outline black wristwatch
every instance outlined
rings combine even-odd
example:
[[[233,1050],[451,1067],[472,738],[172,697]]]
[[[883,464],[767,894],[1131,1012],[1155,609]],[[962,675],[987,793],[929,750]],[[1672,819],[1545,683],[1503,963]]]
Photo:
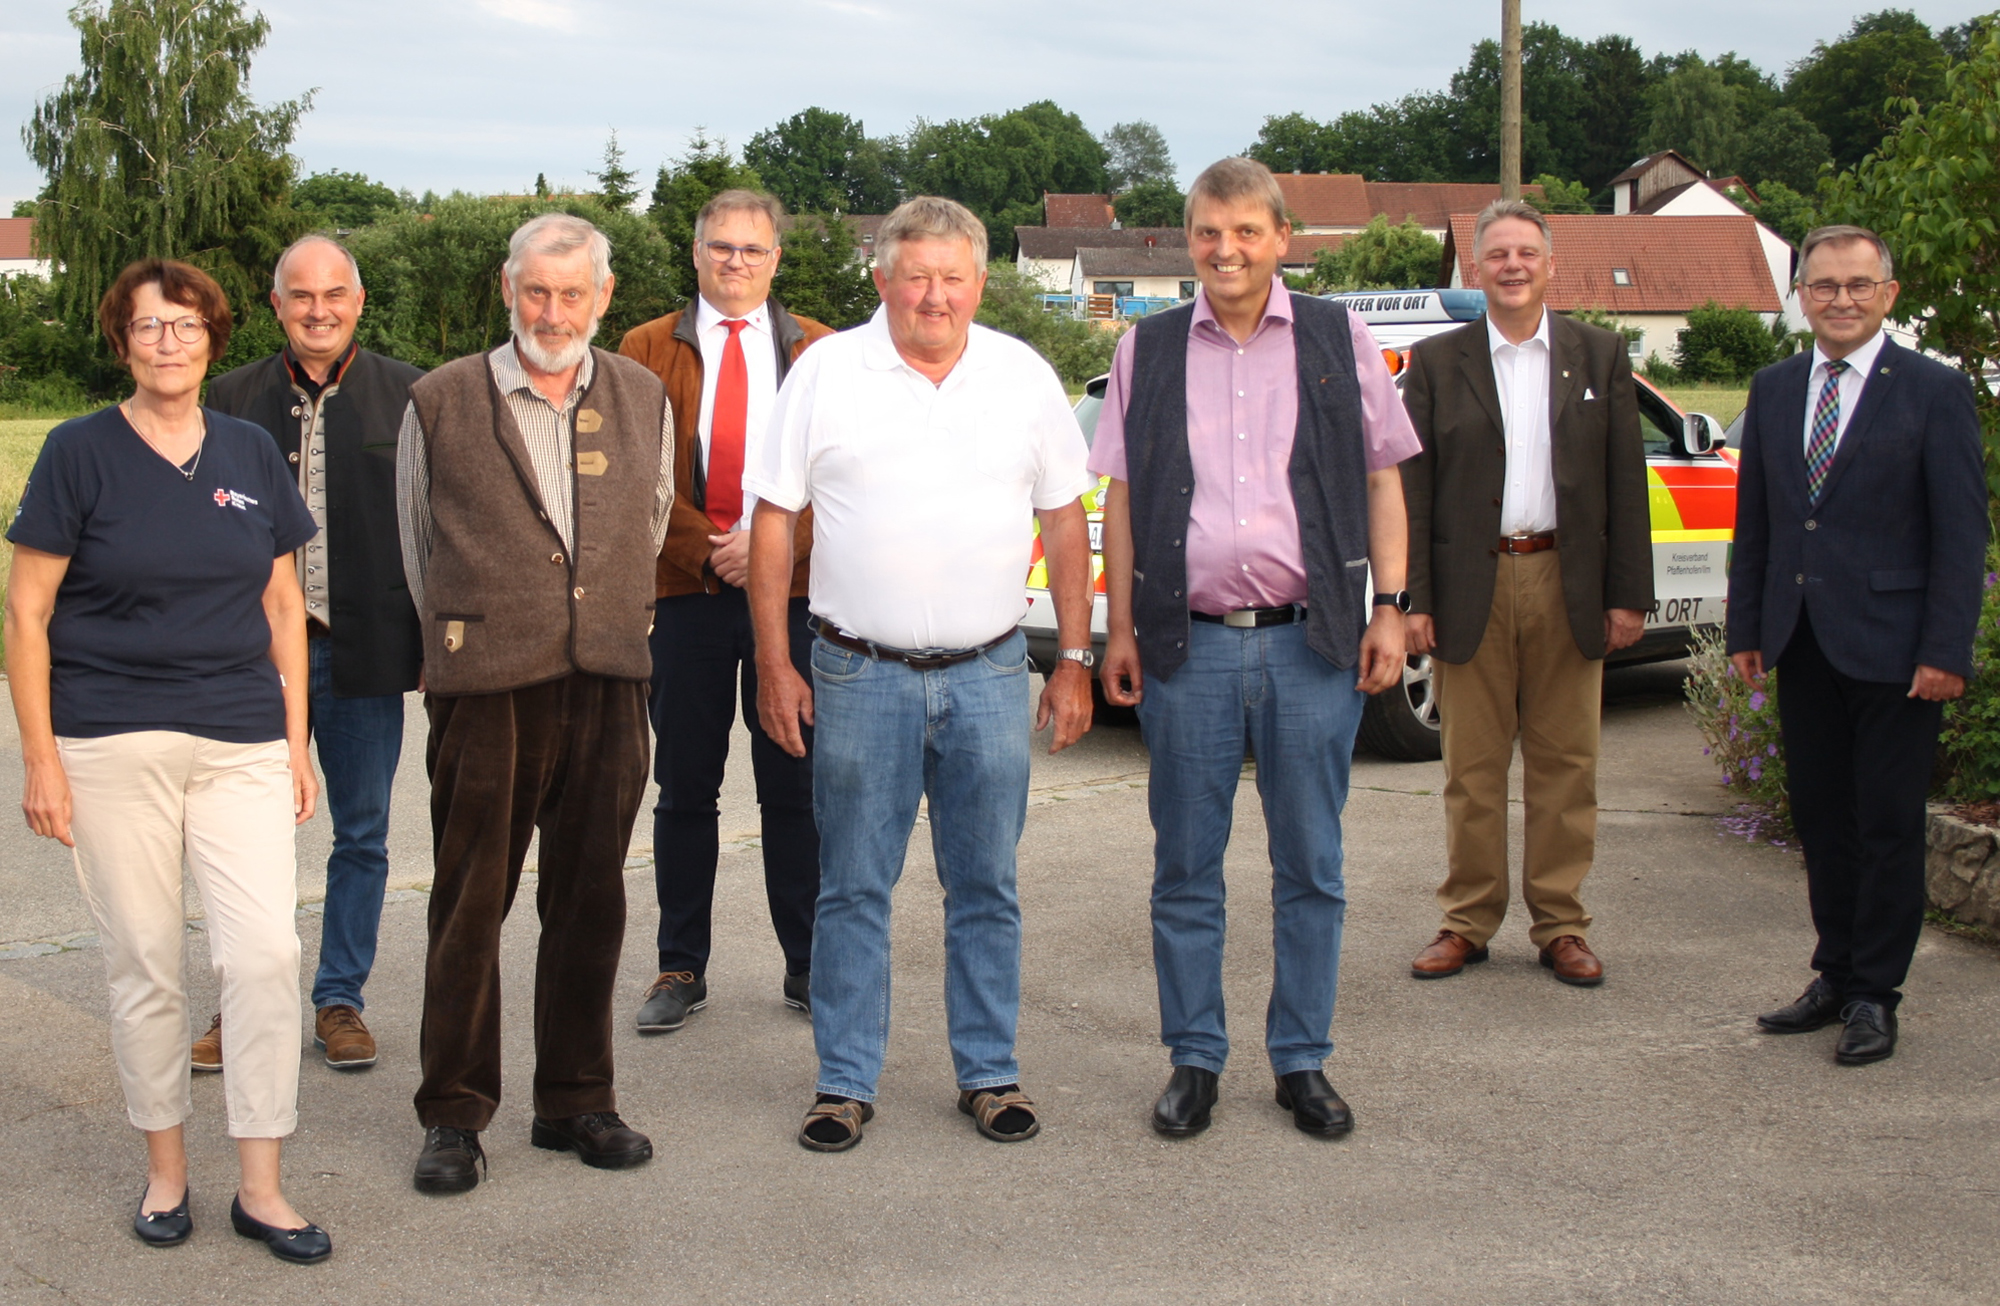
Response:
[[[1412,605],[1408,590],[1398,590],[1394,592],[1377,592],[1373,598],[1373,606],[1394,606],[1400,613],[1409,614]]]

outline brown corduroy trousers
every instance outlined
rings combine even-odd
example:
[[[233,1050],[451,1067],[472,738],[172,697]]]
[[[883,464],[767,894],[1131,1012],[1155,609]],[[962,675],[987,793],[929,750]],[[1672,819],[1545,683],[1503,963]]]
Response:
[[[480,1131],[490,1123],[501,1097],[500,927],[512,905],[532,836],[540,831],[536,906],[541,925],[534,1002],[536,1060],[532,1103],[536,1116],[559,1118],[614,1109],[611,1007],[625,924],[624,866],[634,820],[646,786],[647,748],[646,684],[576,673],[557,681],[497,694],[427,697],[435,875],[429,909],[429,941],[421,1038],[422,1081],[414,1100],[420,1123]]]

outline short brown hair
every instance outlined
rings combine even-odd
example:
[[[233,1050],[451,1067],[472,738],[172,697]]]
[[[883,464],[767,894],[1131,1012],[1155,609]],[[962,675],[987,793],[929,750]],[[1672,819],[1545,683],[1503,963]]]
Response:
[[[1546,255],[1553,253],[1553,238],[1547,219],[1539,210],[1524,200],[1503,198],[1492,201],[1477,215],[1474,231],[1474,251],[1476,255],[1487,229],[1498,221],[1511,219],[1526,221],[1537,227],[1543,236]]]
[[[781,245],[786,215],[782,203],[769,193],[740,188],[733,188],[719,192],[705,203],[697,214],[694,225],[694,235],[697,245],[705,240],[707,224],[720,215],[729,212],[744,212],[761,213],[766,216],[773,230],[775,244]]]
[[[1816,228],[1807,233],[1800,248],[1797,278],[1802,284],[1810,254],[1821,245],[1840,245],[1855,241],[1863,241],[1873,245],[1879,257],[1883,281],[1894,280],[1893,258],[1884,240],[1872,230],[1854,225],[1829,225]]]
[[[124,268],[101,300],[98,312],[99,327],[121,362],[128,360],[127,332],[137,292],[147,284],[158,284],[162,296],[170,303],[189,308],[207,324],[211,362],[219,361],[226,352],[234,325],[228,298],[216,281],[201,269],[177,260],[152,258],[135,261]]]
[[[1260,201],[1270,209],[1275,229],[1289,225],[1284,194],[1269,169],[1261,163],[1245,157],[1237,156],[1223,159],[1207,167],[1190,186],[1184,206],[1184,229],[1191,229],[1193,212],[1198,199],[1223,204],[1245,200]]]

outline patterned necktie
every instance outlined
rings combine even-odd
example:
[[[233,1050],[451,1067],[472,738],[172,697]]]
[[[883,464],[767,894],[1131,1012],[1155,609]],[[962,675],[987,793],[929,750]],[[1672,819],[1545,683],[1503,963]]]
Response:
[[[1840,417],[1840,377],[1850,367],[1844,360],[1832,360],[1827,363],[1826,376],[1814,409],[1806,455],[1810,499],[1816,502],[1822,493],[1836,452]]]
[[[711,416],[709,468],[706,486],[706,514],[720,532],[732,531],[742,516],[742,476],[744,467],[747,418],[747,366],[740,337],[747,320],[726,320],[722,323],[728,330]]]

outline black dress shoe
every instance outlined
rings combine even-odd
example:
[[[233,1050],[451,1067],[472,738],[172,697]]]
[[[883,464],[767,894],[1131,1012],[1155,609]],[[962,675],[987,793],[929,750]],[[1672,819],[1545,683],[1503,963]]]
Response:
[[[1793,1004],[1756,1017],[1756,1024],[1766,1032],[1776,1034],[1794,1034],[1816,1030],[1838,1019],[1843,1003],[1842,995],[1823,977],[1817,977]]]
[[[1894,1010],[1881,1003],[1869,1000],[1856,1000],[1846,1004],[1840,1013],[1846,1027],[1836,1047],[1835,1060],[1840,1065],[1857,1065],[1880,1061],[1893,1055],[1897,1038],[1897,1020]]]
[[[1321,1070],[1307,1069],[1278,1076],[1276,1083],[1276,1103],[1292,1112],[1296,1127],[1302,1131],[1319,1136],[1335,1136],[1349,1133],[1354,1126],[1350,1108],[1332,1087]]]
[[[420,1192],[439,1194],[465,1192],[476,1186],[480,1178],[480,1168],[486,1161],[477,1131],[436,1125],[427,1130],[423,1147],[415,1167],[414,1186]]]
[[[654,1150],[648,1137],[625,1125],[616,1112],[594,1112],[561,1119],[533,1118],[530,1142],[539,1149],[575,1151],[586,1165],[603,1169],[631,1168],[651,1159]]]
[[[1151,1122],[1156,1131],[1169,1137],[1187,1137],[1205,1130],[1211,1124],[1211,1111],[1218,1098],[1218,1076],[1216,1072],[1190,1065],[1174,1066],[1168,1086],[1156,1103]]]
[[[249,1216],[242,1208],[239,1196],[232,1200],[231,1225],[239,1235],[264,1242],[274,1256],[287,1262],[306,1264],[324,1261],[331,1255],[332,1247],[330,1236],[318,1226],[310,1223],[300,1228],[286,1229],[265,1224]]]
[[[781,990],[784,1003],[787,1007],[811,1015],[810,990],[810,976],[807,972],[795,975],[788,973],[784,976]]]
[[[183,1197],[177,1206],[167,1211],[146,1212],[144,1190],[134,1217],[134,1231],[141,1241],[150,1246],[159,1247],[175,1246],[187,1241],[191,1234],[192,1228],[188,1190],[184,1189]]]

